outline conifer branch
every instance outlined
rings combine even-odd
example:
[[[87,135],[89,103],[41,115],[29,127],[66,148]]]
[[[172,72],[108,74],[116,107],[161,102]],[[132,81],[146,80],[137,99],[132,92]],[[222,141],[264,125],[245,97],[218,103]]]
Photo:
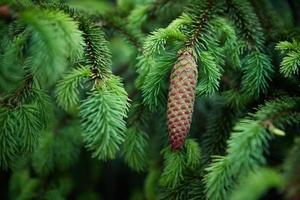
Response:
[[[86,59],[85,64],[90,66],[93,74],[92,78],[95,80],[100,79],[110,74],[111,68],[111,55],[107,47],[107,41],[105,40],[103,31],[97,26],[87,21],[83,20],[82,20],[80,24],[80,28],[83,32],[84,34],[84,38],[86,45],[85,53],[85,57]]]
[[[226,11],[235,23],[240,29],[241,34],[243,38],[247,43],[247,45],[250,50],[254,50],[257,48],[261,51],[263,46],[264,41],[264,37],[262,31],[262,27],[261,29],[260,23],[256,16],[253,12],[251,6],[248,1],[232,0],[226,0],[227,9]]]
[[[280,65],[280,71],[285,77],[289,77],[293,75],[293,74],[297,74],[299,73],[300,61],[300,43],[294,40],[295,41],[289,42],[279,42],[276,47],[276,49],[280,51],[284,56],[282,61]]]
[[[79,101],[79,88],[77,87],[83,87],[83,83],[84,79],[92,76],[92,72],[87,68],[81,67],[77,69],[74,69],[70,72],[66,74],[62,80],[58,82],[55,92],[58,104],[63,108],[66,110],[71,110],[69,109],[73,108],[78,105]]]
[[[234,186],[236,179],[242,175],[246,175],[255,170],[259,166],[265,163],[265,159],[263,153],[273,135],[267,131],[268,126],[265,126],[264,121],[269,119],[273,119],[273,123],[277,123],[278,127],[284,124],[293,122],[298,123],[296,120],[299,116],[299,98],[283,98],[281,99],[272,101],[267,103],[263,106],[255,113],[237,123],[228,142],[227,155],[216,157],[210,166],[205,170],[209,173],[205,175],[206,194],[208,199],[226,199],[228,192],[230,192]]]
[[[195,20],[194,25],[193,23],[194,28],[193,32],[190,38],[186,43],[186,47],[187,46],[191,48],[194,48],[198,40],[201,33],[205,28],[208,24],[208,22],[211,18],[211,15],[214,8],[214,1],[212,0],[208,0],[205,5],[204,9],[203,9],[201,14],[195,18]]]
[[[118,77],[110,77],[110,79],[105,80],[106,82],[99,82],[89,94],[88,98],[84,100],[80,106],[80,114],[82,130],[83,130],[82,136],[87,148],[93,152],[92,156],[102,160],[112,159],[115,158],[120,145],[123,143],[125,135],[124,134],[126,127],[124,119],[126,116],[128,109],[128,99],[126,91],[123,88]]]

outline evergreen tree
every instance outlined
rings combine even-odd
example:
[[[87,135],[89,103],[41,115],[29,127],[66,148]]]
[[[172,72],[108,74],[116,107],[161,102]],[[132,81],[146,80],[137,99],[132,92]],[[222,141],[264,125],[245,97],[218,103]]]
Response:
[[[0,189],[0,199],[26,200],[31,199],[117,199],[180,200],[205,199],[212,200],[298,199],[300,195],[300,156],[299,134],[300,130],[300,16],[300,3],[296,1],[254,0],[96,0],[0,0],[0,180],[5,184]]]

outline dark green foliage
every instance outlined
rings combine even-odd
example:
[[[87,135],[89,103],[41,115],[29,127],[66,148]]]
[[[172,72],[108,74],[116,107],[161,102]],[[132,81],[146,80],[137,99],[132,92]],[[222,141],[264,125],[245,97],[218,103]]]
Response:
[[[300,178],[297,172],[299,169],[300,164],[300,160],[298,156],[296,155],[299,153],[300,149],[300,142],[299,138],[296,138],[293,146],[288,154],[287,160],[286,158],[283,168],[284,170],[284,177],[287,183],[287,195],[289,198],[293,198],[299,196],[300,192],[299,178]]]
[[[145,133],[141,131],[136,128],[127,129],[126,134],[123,150],[124,152],[124,156],[125,160],[131,168],[136,170],[137,171],[143,171],[147,165],[148,160],[147,162],[148,157],[147,153],[148,147],[148,137]]]
[[[38,174],[43,175],[47,175],[52,172],[58,168],[62,170],[67,169],[77,161],[79,156],[81,143],[81,139],[79,131],[79,127],[71,124],[70,123],[69,127],[65,127],[65,128],[56,132],[45,132],[43,137],[40,139],[38,147],[32,156],[32,163],[33,167]],[[43,158],[47,157],[47,159]]]
[[[41,91],[36,89],[29,91],[24,91],[20,90],[12,96],[8,96],[8,97],[2,101],[6,105],[0,108],[1,124],[1,156],[0,163],[1,167],[6,168],[10,165],[13,165],[15,161],[18,157],[23,156],[30,152],[33,152],[37,144],[37,141],[41,134],[41,131],[45,128],[48,121],[49,109],[50,108],[48,96]],[[9,107],[14,106],[16,100],[21,100],[21,104],[15,107]],[[20,94],[22,96],[15,96]]]
[[[101,31],[100,27],[98,27],[94,24],[92,24],[88,22],[83,21],[80,25],[80,27],[84,34],[84,39],[86,43],[85,56],[86,60],[84,63],[89,66],[95,70],[97,69],[100,70],[99,72],[95,71],[96,73],[100,73],[100,76],[102,76],[107,73],[108,73],[111,66],[111,58],[110,53],[107,47],[107,42],[104,38],[103,31]]]
[[[39,180],[35,178],[31,178],[28,170],[24,169],[25,170],[20,170],[20,171],[12,175],[10,182],[10,195],[11,193],[10,199],[26,200],[29,199],[37,198],[37,197],[34,191],[38,188],[40,184],[40,180]]]
[[[254,0],[118,0],[82,0],[1,0],[0,7],[0,178],[4,186],[0,188],[0,199],[115,199],[183,200],[270,199],[295,199],[300,196],[299,157],[300,103],[299,72],[300,60],[299,15],[296,8],[300,6],[297,1]],[[180,52],[190,48],[198,69],[195,100],[189,132],[182,149],[172,150],[168,143],[167,124],[167,95],[170,83],[169,77]],[[180,105],[177,118],[178,127],[182,127],[182,115],[187,109]],[[180,77],[185,80],[191,77]]]
[[[259,52],[254,52],[245,57],[243,63],[243,68],[244,74],[242,84],[242,89],[247,95],[252,96],[258,96],[262,93],[265,93],[267,90],[269,80],[270,81],[274,71],[270,60],[267,55],[263,54]]]

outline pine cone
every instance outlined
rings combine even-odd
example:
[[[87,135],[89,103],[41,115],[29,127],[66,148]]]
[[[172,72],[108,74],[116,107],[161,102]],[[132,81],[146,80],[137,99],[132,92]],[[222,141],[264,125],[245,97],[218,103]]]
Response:
[[[169,137],[169,141],[173,150],[179,149],[183,146],[185,138],[189,131],[192,117],[195,95],[195,89],[197,82],[197,78],[198,74],[196,61],[193,55],[192,49],[186,49],[178,52],[178,59],[174,67],[170,76],[170,82],[168,98],[168,106],[167,117]]]

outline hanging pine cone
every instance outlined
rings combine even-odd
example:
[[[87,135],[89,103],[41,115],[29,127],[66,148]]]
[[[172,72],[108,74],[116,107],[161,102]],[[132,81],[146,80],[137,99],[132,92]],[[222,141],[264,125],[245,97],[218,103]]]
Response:
[[[197,82],[197,78],[198,74],[196,61],[193,55],[192,49],[187,49],[179,51],[178,55],[178,59],[176,63],[173,68],[172,72],[170,76],[170,82],[168,98],[168,106],[167,117],[169,137],[169,141],[173,150],[179,149],[183,146],[185,138],[189,131],[192,117],[195,95],[195,89]]]

